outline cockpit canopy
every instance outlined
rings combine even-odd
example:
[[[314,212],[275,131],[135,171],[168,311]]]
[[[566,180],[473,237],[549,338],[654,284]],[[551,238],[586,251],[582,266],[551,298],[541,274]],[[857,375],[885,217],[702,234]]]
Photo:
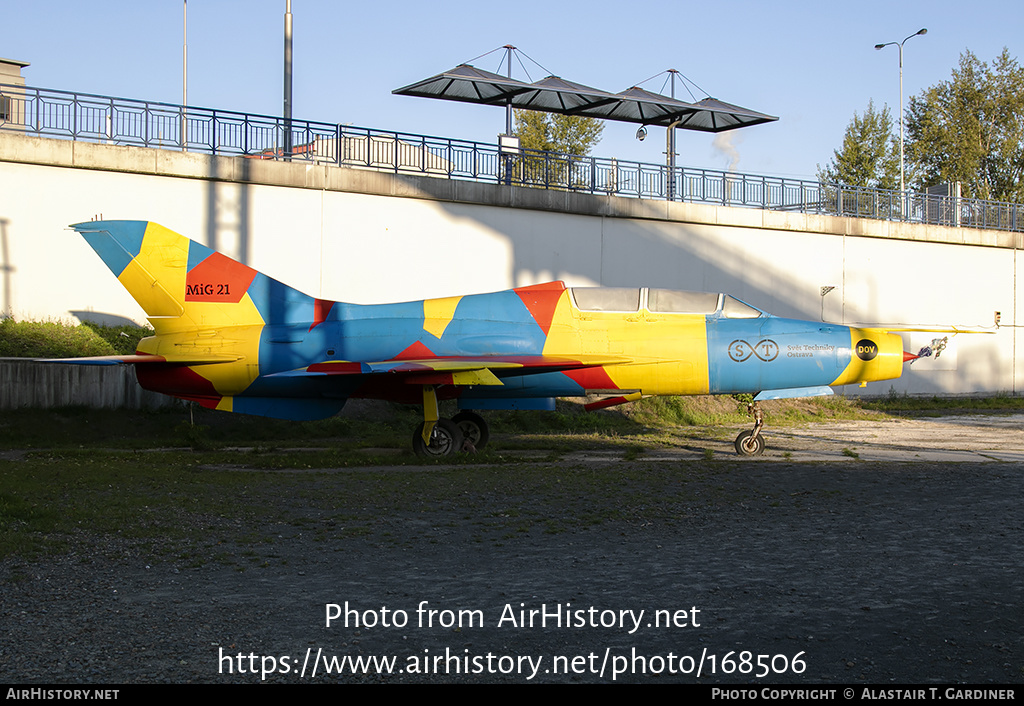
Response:
[[[724,294],[653,288],[604,288],[572,287],[569,291],[577,308],[582,311],[631,313],[645,309],[653,313],[676,313],[709,315],[718,313],[725,318],[758,318],[767,314],[729,295]]]

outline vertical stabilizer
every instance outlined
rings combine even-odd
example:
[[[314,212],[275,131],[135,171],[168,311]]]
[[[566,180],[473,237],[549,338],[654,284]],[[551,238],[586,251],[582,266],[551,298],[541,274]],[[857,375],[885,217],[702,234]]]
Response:
[[[312,322],[315,317],[315,299],[268,277],[245,265],[153,222],[141,221],[94,221],[71,226],[80,233],[146,313],[158,333],[191,328]]]

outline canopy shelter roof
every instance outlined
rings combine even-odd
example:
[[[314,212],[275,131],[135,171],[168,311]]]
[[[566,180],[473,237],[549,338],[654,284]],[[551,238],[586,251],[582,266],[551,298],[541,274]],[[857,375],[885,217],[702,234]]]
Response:
[[[507,100],[530,90],[529,84],[465,64],[462,64],[451,70],[400,89],[393,90],[394,94],[416,96],[482,104],[506,105]]]
[[[448,71],[393,91],[396,95],[406,95],[491,105],[510,106],[515,108],[667,127],[675,123],[677,128],[715,133],[773,121],[779,118],[710,98],[693,103],[684,102],[636,87],[614,94],[553,76],[529,83],[483,70],[468,64],[462,64]]]
[[[520,100],[512,102],[515,108],[563,113],[574,115],[589,110],[597,109],[614,102],[614,98],[605,92],[585,85],[569,81],[556,76],[550,76],[530,84],[530,93],[520,95]]]
[[[703,130],[711,132],[720,132],[736,128],[776,121],[778,118],[708,97],[698,101],[695,105],[701,108],[687,120],[686,129]]]

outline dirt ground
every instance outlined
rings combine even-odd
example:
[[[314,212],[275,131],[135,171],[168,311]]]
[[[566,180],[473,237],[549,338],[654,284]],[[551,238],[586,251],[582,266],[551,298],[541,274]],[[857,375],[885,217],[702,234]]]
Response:
[[[211,560],[195,568],[147,556],[127,538],[91,539],[87,548],[28,563],[15,559],[0,564],[0,681],[13,683],[252,682],[687,682],[741,684],[1023,683],[1024,679],[1024,416],[975,416],[886,422],[839,422],[786,430],[768,429],[769,453],[755,460],[736,459],[729,440],[708,438],[705,451],[651,452],[629,460],[607,454],[575,454],[549,471],[551,485],[597,468],[616,471],[550,502],[554,490],[515,478],[534,472],[529,462],[480,467],[474,471],[495,482],[492,494],[467,494],[456,483],[437,506],[381,514],[375,531],[354,536],[339,525],[320,532],[291,522],[242,528],[269,541],[255,545],[269,560],[253,569]],[[344,496],[360,472],[307,470],[311,490]],[[513,532],[493,530],[483,520],[536,503],[545,512]],[[447,478],[445,468],[381,467],[375,474],[404,474],[413,485]],[[285,517],[303,513],[301,497],[278,498]],[[344,658],[395,660],[353,664]]]

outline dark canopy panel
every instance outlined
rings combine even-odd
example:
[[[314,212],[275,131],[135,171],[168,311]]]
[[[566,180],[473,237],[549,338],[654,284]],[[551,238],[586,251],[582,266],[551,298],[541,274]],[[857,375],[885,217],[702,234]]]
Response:
[[[393,91],[396,94],[502,106],[510,105],[516,109],[532,110],[667,127],[678,120],[677,128],[709,132],[719,132],[774,121],[778,118],[710,98],[694,103],[687,103],[636,87],[614,94],[552,76],[530,84],[463,64],[449,71]]]
[[[586,110],[598,108],[614,102],[614,97],[601,90],[565,80],[555,76],[550,76],[528,85],[532,88],[529,93],[518,96],[513,102],[514,107],[525,109],[576,115]]]
[[[394,91],[394,94],[485,104],[505,105],[507,100],[530,89],[530,85],[523,82],[480,69],[467,64],[462,64],[449,71]]]
[[[612,120],[662,126],[666,127],[677,120],[689,117],[699,110],[697,106],[670,98],[637,87],[633,87],[615,95],[615,102],[608,106],[594,109],[585,113],[587,116]]]
[[[760,113],[708,97],[694,104],[700,108],[686,124],[679,126],[689,129],[719,132],[731,129],[764,123],[779,120],[776,117]]]

